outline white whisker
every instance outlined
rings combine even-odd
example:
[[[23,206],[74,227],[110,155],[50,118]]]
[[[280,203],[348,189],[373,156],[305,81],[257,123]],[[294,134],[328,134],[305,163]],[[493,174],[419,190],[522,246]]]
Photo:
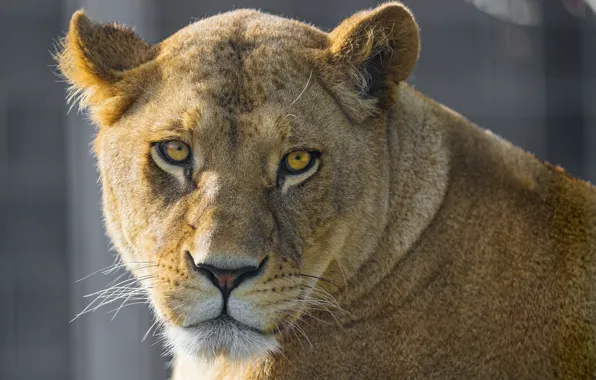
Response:
[[[301,97],[305,92],[307,88],[310,83],[312,77],[313,71],[311,70],[306,84],[303,89],[298,96],[290,105],[290,107],[294,105]]]

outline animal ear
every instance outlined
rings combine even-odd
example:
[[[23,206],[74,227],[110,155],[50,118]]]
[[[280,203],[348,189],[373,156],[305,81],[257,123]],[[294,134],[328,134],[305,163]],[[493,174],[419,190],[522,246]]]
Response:
[[[418,26],[409,10],[399,2],[389,2],[374,9],[357,13],[345,20],[329,34],[331,44],[329,48],[332,63],[343,65],[350,71],[350,76],[360,94],[365,98],[378,100],[377,105],[382,108],[387,107],[393,100],[393,90],[399,82],[404,81],[412,72],[419,56],[419,39]]]
[[[78,101],[81,108],[90,108],[92,118],[100,125],[109,125],[114,123],[139,95],[142,88],[133,78],[138,76],[135,70],[155,56],[154,50],[136,34],[132,30],[117,24],[100,24],[92,22],[80,9],[72,17],[67,35],[62,42],[60,49],[56,56],[59,69],[71,85],[69,97],[69,101]]]

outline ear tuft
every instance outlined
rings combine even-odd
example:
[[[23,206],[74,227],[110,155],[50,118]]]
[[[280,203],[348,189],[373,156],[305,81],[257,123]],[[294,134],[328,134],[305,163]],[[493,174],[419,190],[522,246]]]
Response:
[[[360,94],[367,98],[374,98],[379,101],[378,105],[383,108],[393,101],[392,91],[398,83],[405,80],[412,72],[419,56],[419,37],[418,26],[409,10],[399,2],[390,2],[382,5],[374,9],[357,13],[345,20],[335,29],[330,34],[331,45],[329,49],[332,63],[346,66],[353,71],[350,77],[356,77],[356,85]]]
[[[121,82],[125,77],[128,71],[138,67],[154,57],[154,50],[144,41],[130,29],[117,24],[97,24],[90,20],[83,11],[76,11],[71,19],[68,32],[61,44],[61,48],[56,57],[59,69],[71,85],[69,101],[79,101],[81,108],[91,108],[92,115],[100,124],[112,124],[119,115],[119,110],[126,108],[125,103],[133,98],[134,94],[127,92]]]

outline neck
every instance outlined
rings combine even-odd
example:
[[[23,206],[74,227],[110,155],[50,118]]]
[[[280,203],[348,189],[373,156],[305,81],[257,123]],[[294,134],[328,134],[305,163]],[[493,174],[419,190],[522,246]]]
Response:
[[[379,313],[388,302],[394,305],[401,302],[395,298],[407,299],[409,294],[425,282],[423,274],[414,279],[396,278],[396,272],[400,262],[407,258],[411,247],[417,242],[440,208],[448,184],[449,162],[448,139],[444,122],[439,120],[438,115],[449,113],[446,109],[402,83],[399,88],[398,100],[388,114],[386,123],[388,148],[390,159],[389,206],[384,233],[369,256],[356,268],[345,282],[346,287],[335,294],[340,307],[349,313],[343,313],[342,323],[349,324]],[[337,262],[335,266],[346,267],[347,263]]]

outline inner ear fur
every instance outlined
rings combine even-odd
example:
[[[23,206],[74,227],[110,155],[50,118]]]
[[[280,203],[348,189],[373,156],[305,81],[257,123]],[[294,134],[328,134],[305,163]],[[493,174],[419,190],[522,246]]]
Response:
[[[340,71],[347,72],[349,80],[359,93],[362,100],[374,100],[378,108],[388,108],[394,101],[394,90],[398,83],[407,79],[413,70],[418,59],[420,46],[418,26],[409,10],[399,2],[390,2],[373,9],[357,13],[345,20],[329,34],[331,44],[328,50],[331,61],[334,67],[341,66]]]
[[[155,57],[157,49],[149,45],[130,29],[118,24],[101,24],[91,21],[81,9],[72,16],[67,35],[63,40],[56,58],[60,70],[71,86],[69,101],[78,101],[81,108],[89,108],[93,120],[101,126],[113,124],[126,110],[139,95],[143,87],[139,82],[144,80],[138,69]]]

